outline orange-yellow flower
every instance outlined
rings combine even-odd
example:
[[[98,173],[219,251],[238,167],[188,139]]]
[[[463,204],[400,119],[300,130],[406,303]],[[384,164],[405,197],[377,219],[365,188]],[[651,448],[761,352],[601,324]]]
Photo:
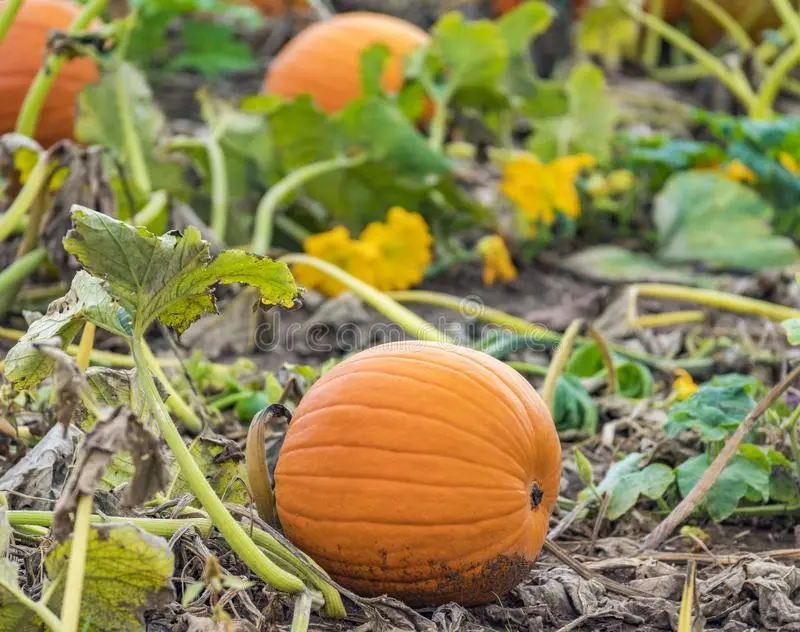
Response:
[[[685,370],[681,368],[677,368],[675,371],[676,377],[672,385],[673,392],[677,401],[683,401],[687,399],[698,390],[698,386],[694,381],[691,375]]]
[[[372,253],[373,259],[372,279],[370,283],[378,289],[386,291],[406,289],[422,281],[424,273],[432,260],[432,248],[433,240],[426,222],[419,213],[410,212],[400,207],[393,207],[388,211],[386,222],[372,222],[362,231],[359,240]]]
[[[348,229],[343,226],[337,226],[331,230],[310,236],[304,240],[304,249],[307,254],[331,263],[352,275],[368,283],[372,283],[371,274],[374,262],[374,253],[359,242],[351,239]],[[346,290],[346,286],[311,266],[299,264],[294,266],[293,273],[297,283],[308,288],[316,289],[328,296],[336,296]]]
[[[506,283],[512,281],[517,278],[517,271],[512,261],[508,250],[504,241],[501,236],[496,234],[483,237],[477,244],[477,250],[481,255],[484,261],[483,278],[484,285],[489,286],[493,285],[497,279],[502,283]]]
[[[727,177],[738,182],[755,183],[757,180],[755,173],[740,161],[736,159],[727,164],[722,170]]]
[[[610,188],[614,193],[623,193],[628,191],[636,184],[636,177],[629,169],[617,169],[610,172],[607,179],[607,181]]]
[[[796,175],[800,175],[800,161],[789,154],[785,152],[780,152],[779,156],[778,156],[780,164],[788,171]]]
[[[532,154],[526,153],[509,160],[504,167],[503,180],[500,187],[501,192],[520,208],[535,229],[536,224],[553,225],[558,211],[574,219],[580,215],[580,198],[575,185],[575,180],[582,170],[595,164],[595,160],[591,155],[583,153],[559,158],[545,164]]]

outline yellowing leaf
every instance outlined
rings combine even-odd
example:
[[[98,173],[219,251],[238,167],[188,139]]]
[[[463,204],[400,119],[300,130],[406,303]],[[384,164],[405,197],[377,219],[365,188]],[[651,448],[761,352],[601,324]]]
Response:
[[[175,561],[166,539],[148,534],[134,525],[96,525],[90,528],[80,615],[82,630],[88,632],[125,632],[144,629],[143,611],[166,605],[176,598],[172,582]],[[72,542],[68,541],[55,547],[45,558],[45,567],[51,579],[66,571]],[[56,612],[60,611],[63,595],[63,588],[56,593],[47,605]]]

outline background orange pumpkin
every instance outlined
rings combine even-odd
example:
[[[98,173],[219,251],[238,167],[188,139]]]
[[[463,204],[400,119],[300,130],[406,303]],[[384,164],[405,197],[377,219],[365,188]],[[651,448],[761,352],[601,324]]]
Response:
[[[334,113],[362,94],[360,75],[360,56],[367,47],[378,42],[385,43],[392,55],[383,74],[383,86],[387,92],[394,93],[400,90],[403,81],[402,58],[411,51],[426,44],[430,38],[427,33],[415,25],[396,17],[368,12],[353,12],[339,14],[328,20],[313,24],[299,34],[284,47],[270,64],[263,87],[263,91],[290,98],[306,93],[310,93],[325,112]]]
[[[81,5],[63,0],[25,0],[11,28],[0,46],[0,134],[15,130],[17,118],[29,88],[44,60],[48,35],[50,29],[67,30],[82,9]],[[66,62],[52,87],[41,112],[34,138],[45,148],[64,138],[73,139],[75,112],[77,97],[83,87],[100,78],[95,62],[90,59],[75,59]],[[0,0],[0,12],[5,7],[5,0]]]
[[[341,584],[366,597],[387,593],[413,606],[436,605],[453,600],[466,605],[496,600],[522,580],[540,551],[560,485],[560,442],[548,409],[533,387],[517,372],[488,355],[465,348],[429,342],[410,341],[382,344],[348,358],[316,382],[299,404],[279,456],[275,474],[277,513],[288,538],[313,558]]]

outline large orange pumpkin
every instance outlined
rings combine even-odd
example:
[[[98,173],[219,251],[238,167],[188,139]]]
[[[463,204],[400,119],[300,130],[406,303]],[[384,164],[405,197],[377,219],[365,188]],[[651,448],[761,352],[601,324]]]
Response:
[[[315,383],[299,404],[279,456],[275,473],[277,513],[287,536],[344,586],[365,597],[387,593],[414,606],[443,604],[451,600],[468,605],[493,601],[519,583],[527,574],[542,545],[560,485],[560,444],[549,410],[532,386],[516,371],[488,355],[466,348],[430,342],[411,341],[382,344],[346,359]]]
[[[81,5],[63,0],[25,0],[22,5],[11,28],[0,46],[0,134],[15,130],[17,118],[28,91],[45,57],[47,37],[51,29],[67,30],[82,9]],[[95,62],[86,58],[67,61],[53,85],[41,111],[35,135],[36,140],[46,147],[64,138],[73,139],[75,113],[77,97],[83,87],[100,78]],[[6,0],[0,0],[0,12],[5,8]]]
[[[335,113],[362,94],[360,74],[360,55],[372,44],[382,42],[388,47],[392,55],[382,76],[382,84],[388,93],[398,92],[403,83],[402,58],[411,51],[426,44],[429,38],[427,33],[415,25],[396,17],[368,12],[351,12],[339,14],[328,20],[315,23],[300,33],[284,47],[271,63],[263,86],[263,90],[289,99],[305,93],[311,94],[324,112]]]

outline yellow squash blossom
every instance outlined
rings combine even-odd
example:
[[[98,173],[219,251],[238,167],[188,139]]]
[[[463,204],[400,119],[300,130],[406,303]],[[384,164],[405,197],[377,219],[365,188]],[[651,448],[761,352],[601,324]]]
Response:
[[[629,169],[617,169],[610,172],[607,178],[608,185],[613,193],[624,193],[630,190],[636,183],[635,175]]]
[[[679,368],[675,369],[676,378],[673,383],[672,388],[676,398],[679,401],[683,401],[687,399],[698,390],[698,386],[694,381],[692,377],[686,370]]]
[[[543,163],[535,156],[529,153],[517,156],[506,163],[500,189],[502,193],[518,206],[533,224],[540,223],[548,226],[554,223],[557,212],[561,212],[573,219],[580,215],[580,198],[574,182],[582,169],[595,165],[593,156],[583,153],[556,159],[547,164]]]
[[[789,154],[785,152],[781,152],[778,157],[781,165],[788,171],[796,175],[800,175],[800,161],[799,161]]]
[[[751,184],[756,182],[757,178],[754,172],[737,159],[735,159],[724,167],[723,172],[727,177],[735,181],[749,183]]]
[[[498,278],[501,283],[506,283],[517,279],[517,271],[512,261],[508,250],[504,241],[500,235],[490,235],[482,238],[477,245],[477,250],[481,255],[484,261],[483,278],[484,285],[492,286]]]
[[[338,226],[329,231],[313,235],[304,240],[304,250],[308,254],[331,263],[354,276],[368,283],[372,283],[371,273],[374,265],[374,253],[362,244],[351,239],[348,229],[342,226]],[[310,288],[316,289],[328,296],[336,296],[346,290],[346,286],[313,267],[305,265],[295,265],[293,271],[294,277],[298,284]]]
[[[425,221],[419,213],[410,212],[400,207],[393,207],[388,211],[386,222],[372,222],[362,232],[358,240],[369,249],[374,257],[371,284],[383,291],[406,289],[422,281],[424,273],[432,260],[432,247],[433,239]]]

